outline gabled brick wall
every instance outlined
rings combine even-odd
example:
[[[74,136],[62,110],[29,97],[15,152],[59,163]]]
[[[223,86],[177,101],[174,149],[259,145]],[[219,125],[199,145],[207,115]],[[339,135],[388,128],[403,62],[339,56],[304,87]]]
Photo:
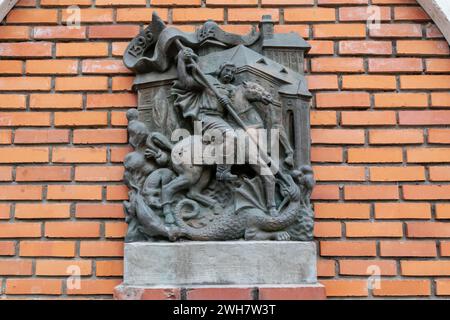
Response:
[[[318,183],[314,195],[317,222],[315,232],[319,246],[318,274],[330,297],[378,297],[382,296],[441,297],[450,296],[450,72],[449,46],[429,18],[413,0],[151,0],[122,0],[39,0],[22,0],[9,14],[0,27],[0,297],[111,297],[113,288],[121,282],[124,223],[121,201],[127,198],[127,189],[121,182],[123,157],[128,152],[125,111],[136,106],[136,96],[130,91],[133,75],[122,65],[121,57],[127,43],[150,19],[153,9],[165,20],[191,32],[195,25],[210,18],[223,23],[226,30],[243,34],[265,14],[271,14],[278,23],[276,32],[297,31],[312,44],[307,66],[309,86],[314,95],[312,113],[312,158]],[[366,25],[368,4],[381,6],[381,29],[369,30]],[[68,5],[81,6],[81,29],[69,29],[64,26],[69,19]],[[82,276],[81,289],[67,288],[67,269],[72,265],[78,266]],[[373,265],[379,266],[382,276],[381,289],[369,290],[367,270]]]

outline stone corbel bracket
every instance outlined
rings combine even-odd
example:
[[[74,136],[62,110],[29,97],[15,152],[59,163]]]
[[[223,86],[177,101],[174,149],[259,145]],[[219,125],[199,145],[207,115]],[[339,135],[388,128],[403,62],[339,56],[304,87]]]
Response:
[[[0,0],[0,22],[3,21],[3,20],[9,12],[14,6],[18,1],[19,0]]]
[[[423,8],[431,18],[438,27],[445,37],[448,43],[450,44],[450,0],[417,0],[418,2]]]

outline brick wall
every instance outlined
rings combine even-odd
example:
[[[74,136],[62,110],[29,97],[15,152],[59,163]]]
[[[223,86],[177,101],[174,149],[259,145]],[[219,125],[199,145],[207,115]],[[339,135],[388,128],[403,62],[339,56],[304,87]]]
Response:
[[[128,42],[149,20],[154,9],[169,23],[189,31],[207,18],[222,22],[227,31],[244,33],[265,14],[270,13],[278,23],[276,32],[297,31],[313,45],[307,63],[309,86],[314,95],[312,113],[312,158],[318,183],[313,195],[317,220],[315,232],[319,246],[318,274],[330,297],[433,296],[450,296],[450,128],[450,62],[448,45],[429,18],[413,0],[151,0],[114,0],[21,0],[0,27],[0,297],[111,297],[113,288],[121,282],[123,238],[126,227],[120,201],[127,199],[127,189],[121,182],[123,172],[121,160],[128,151],[124,111],[136,105],[136,96],[129,90],[134,76],[122,65],[121,56]],[[366,25],[368,4],[379,5],[382,23],[379,30],[369,30]],[[64,24],[71,18],[66,6],[75,4],[81,7],[82,28],[69,30]],[[77,265],[82,275],[81,289],[69,289],[66,282],[68,266]],[[379,266],[382,276],[381,289],[368,290],[367,272],[371,265]]]

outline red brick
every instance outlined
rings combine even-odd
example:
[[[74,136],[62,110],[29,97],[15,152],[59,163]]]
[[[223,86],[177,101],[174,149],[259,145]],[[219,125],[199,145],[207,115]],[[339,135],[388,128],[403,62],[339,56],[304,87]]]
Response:
[[[56,24],[58,21],[58,11],[53,9],[44,9],[41,8],[37,9],[15,9],[10,12],[6,18],[7,23],[22,24],[39,24],[43,23],[52,24]]]
[[[78,62],[75,60],[28,60],[26,64],[26,74],[48,74],[50,75],[55,74],[77,74]]]
[[[322,72],[329,73],[341,72],[352,73],[360,73],[364,71],[363,60],[362,58],[330,58],[316,58],[312,59],[311,64],[312,72],[316,72],[318,73]]]
[[[326,147],[314,147],[312,148],[311,149],[311,160],[314,162],[332,162],[334,163],[343,161],[342,148]]]
[[[83,60],[82,65],[82,72],[88,74],[116,74],[131,73],[131,71],[124,66],[122,60],[98,60],[90,59],[88,60]]]
[[[84,76],[82,77],[72,77],[56,78],[55,83],[55,90],[58,91],[99,91],[108,89],[108,81],[107,77],[103,76]]]
[[[375,215],[376,219],[431,219],[431,207],[429,203],[421,203],[416,202],[412,203],[375,203]]]
[[[376,245],[375,241],[320,241],[320,256],[348,256],[350,257],[355,256],[376,256]]]
[[[401,261],[401,267],[402,275],[407,276],[450,276],[450,261]]]
[[[209,288],[198,288],[192,289],[188,288],[186,292],[186,299],[189,300],[253,300],[253,293],[254,289],[250,287],[240,288],[226,288],[220,287],[214,288],[213,286]]]
[[[431,90],[436,89],[450,89],[450,76],[444,75],[417,75],[415,76],[400,76],[401,89],[429,89]]]
[[[441,296],[450,296],[450,280],[442,279],[437,279],[436,282],[436,295]]]
[[[100,235],[100,222],[45,222],[45,236],[51,238],[81,238],[79,237],[88,238],[98,238]]]
[[[0,200],[42,200],[42,186],[26,185],[3,185],[2,188],[2,193],[0,193]]]
[[[76,203],[76,217],[79,218],[125,218],[123,206],[121,203],[111,203],[107,204],[99,203]]]
[[[395,76],[371,75],[349,75],[343,76],[343,80],[342,89],[355,89],[362,90],[360,89],[373,90],[395,90],[397,86]]]
[[[271,15],[273,21],[279,21],[279,9],[264,9],[242,8],[229,8],[228,11],[228,22],[259,22],[263,15]],[[285,20],[293,22],[294,21],[302,21],[301,19],[293,20],[289,20],[291,16],[287,11],[291,9],[285,9]],[[194,16],[198,16],[198,13],[195,13]],[[208,9],[211,10],[220,10],[218,9]],[[176,10],[183,10],[181,9],[173,9]],[[197,10],[196,8],[191,10]]]
[[[450,237],[450,223],[440,222],[407,222],[407,236],[411,238],[445,238]]]
[[[146,1],[144,0],[96,0],[96,5],[99,6],[144,6],[146,5]]]
[[[339,7],[339,21],[367,21],[372,18],[373,12],[364,6],[359,7]],[[379,7],[379,15],[377,15],[377,21],[390,21],[391,11],[389,7]]]
[[[48,42],[22,42],[18,43],[0,43],[0,57],[51,57],[52,44]]]
[[[36,26],[33,30],[33,35],[34,39],[42,40],[53,39],[63,40],[74,39],[82,39],[86,38],[86,27],[72,28],[65,26],[46,26],[40,27]]]
[[[87,279],[86,280],[82,279],[79,288],[68,289],[67,292],[68,295],[112,295],[115,287],[119,285],[123,280],[109,279],[97,279],[93,280]]]
[[[94,22],[99,23],[113,22],[113,9],[100,9],[96,8],[94,9],[88,8],[90,9],[81,9],[80,11],[81,23],[90,23]],[[70,11],[62,10],[62,17],[61,19],[63,23],[67,23],[68,20],[73,18],[71,17],[72,13]],[[96,5],[98,6],[98,2]]]
[[[260,287],[258,291],[258,300],[320,300],[325,299],[325,288],[322,286],[303,286],[299,285],[301,286],[295,287],[296,286],[288,287],[289,286]]]
[[[373,296],[430,296],[431,292],[430,280],[380,280],[380,288],[373,288]]]
[[[380,255],[384,257],[435,257],[437,253],[436,247],[436,243],[433,241],[380,241]]]
[[[57,43],[56,48],[56,57],[98,57],[107,56],[108,52],[108,44],[104,42],[87,42],[77,43],[72,42],[68,43]]]
[[[94,147],[87,148],[73,148],[59,147],[53,149],[52,162],[59,163],[101,163],[106,162],[106,148],[92,148]]]
[[[80,241],[80,257],[119,257],[123,256],[123,243],[120,241]]]
[[[0,260],[0,275],[3,276],[17,276],[32,275],[32,261],[30,260],[18,260],[14,259],[16,260]]]
[[[448,44],[446,41],[430,40],[398,40],[397,43],[397,51],[398,55],[442,55],[447,56],[450,52]]]
[[[392,52],[392,46],[391,42],[385,41],[339,41],[339,51],[340,55],[390,55]]]
[[[90,126],[94,125],[101,126],[107,125],[107,112],[89,111],[81,111],[79,112],[56,112],[54,120],[55,126]]]
[[[83,276],[92,274],[92,261],[88,260],[44,260],[40,259],[36,261],[36,269],[35,274],[39,276],[66,276],[71,274],[70,270],[74,267],[77,268],[77,275]]]
[[[436,25],[432,23],[430,23],[426,25],[426,37],[429,38],[442,38],[444,37],[442,33]]]
[[[123,274],[123,261],[121,260],[97,260],[96,263],[96,276],[122,276]]]
[[[50,126],[50,113],[44,112],[34,113],[4,112],[0,112],[0,126]]]
[[[429,167],[430,181],[450,181],[450,166],[440,166],[438,167]]]
[[[413,20],[424,21],[431,20],[430,18],[424,10],[420,7],[402,7],[396,6],[398,7],[394,7],[394,19],[397,20],[402,20],[415,21]]]
[[[311,40],[308,42],[311,46],[312,47],[308,53],[310,56],[313,55],[332,55],[334,52],[334,46],[333,41]],[[304,33],[309,34],[309,29],[306,25],[306,29]],[[290,24],[286,26],[290,27]]]
[[[368,0],[318,0],[318,4],[321,5],[335,5],[337,6],[342,4],[347,5],[352,4],[356,5],[357,4],[368,4]]]
[[[411,200],[418,200],[422,199],[427,200],[436,200],[445,199],[450,200],[450,185],[404,185],[403,188],[404,199]]]
[[[0,144],[11,144],[12,142],[12,134],[11,130],[0,130]]]
[[[10,218],[10,204],[6,203],[0,203],[0,220],[9,220]]]
[[[12,179],[12,167],[2,167],[4,166],[0,167],[0,181],[11,181]]]
[[[0,241],[0,256],[11,256],[15,255],[15,242],[11,241]]]
[[[428,106],[428,95],[425,93],[377,93],[374,95],[375,99],[375,108],[401,108],[406,107],[410,108],[415,107],[419,107],[423,108]]]
[[[286,8],[284,11],[284,17],[286,22],[316,22],[331,21],[335,21],[336,17],[335,10],[331,8],[325,8],[318,7],[314,8]]]
[[[115,57],[122,57],[125,51],[128,46],[129,42],[113,42],[112,45],[112,55]]]
[[[128,188],[124,185],[108,185],[107,188],[106,195],[106,199],[109,200],[127,200],[128,198]]]
[[[139,33],[139,26],[133,25],[98,25],[94,26],[89,26],[89,38],[92,39],[132,39],[135,35]]]
[[[14,144],[38,144],[69,143],[69,130],[60,130],[56,129],[48,130],[21,129],[20,129],[15,131]]]
[[[349,148],[348,151],[348,163],[398,163],[402,162],[403,156],[401,148]]]
[[[8,223],[0,223],[0,238],[37,238],[41,237],[41,223],[24,223],[20,222]]]
[[[359,260],[348,259],[344,260],[339,260],[339,274],[344,275],[353,275],[368,276],[372,275],[373,268],[379,268],[380,272],[379,275],[386,276],[394,276],[397,274],[396,269],[396,262],[393,260]]]
[[[168,9],[157,8],[151,7],[153,8],[118,8],[117,13],[116,22],[143,22],[148,23],[149,19],[152,15],[153,11],[156,11],[158,15],[163,21],[168,22]],[[153,7],[153,2],[152,5]]]
[[[348,185],[344,187],[345,200],[350,200],[395,200],[399,199],[398,187],[395,185]]]
[[[112,90],[115,91],[131,91],[132,89],[133,84],[134,80],[134,77],[121,77],[117,76],[113,78],[112,86]]]
[[[326,287],[326,293],[327,297],[340,297],[338,296],[347,297],[366,297],[368,294],[368,282],[365,280],[336,280],[323,280],[319,281]]]
[[[137,291],[127,289],[121,286],[114,289],[114,298],[121,300],[133,300],[137,299],[142,300],[181,300],[181,288],[166,287],[164,288],[146,288],[142,290]]]
[[[128,140],[127,131],[126,129],[78,129],[73,131],[73,143],[78,144],[94,144],[117,143],[127,143]]]
[[[346,111],[341,113],[341,125],[346,126],[359,126],[390,125],[396,125],[396,116],[395,112],[391,111]]]
[[[393,182],[400,181],[425,181],[425,172],[424,167],[417,166],[399,167],[386,167],[370,167],[370,181],[381,181],[385,182],[389,181]]]
[[[365,139],[363,130],[351,129],[311,129],[311,135],[312,143],[317,144],[319,143],[324,144],[364,144]]]
[[[116,163],[122,163],[125,156],[130,152],[132,152],[132,151],[131,147],[127,146],[128,147],[111,147],[111,162]]]
[[[306,77],[309,90],[332,89],[338,89],[338,80],[336,75],[307,75]]]
[[[402,125],[443,125],[450,124],[450,111],[443,111],[439,110],[433,111],[403,111],[399,112],[399,124]]]
[[[21,241],[20,244],[19,255],[29,257],[75,257],[75,241],[52,241],[46,240],[44,241]]]
[[[310,114],[310,122],[311,126],[324,126],[328,125],[335,126],[337,123],[336,112],[334,111],[311,111]]]
[[[450,93],[444,92],[438,92],[434,93],[435,92],[431,93],[432,101],[432,107],[450,107]]]
[[[3,60],[5,61],[0,61],[0,72],[4,75],[18,75],[22,74],[22,61],[10,60]]]
[[[26,100],[26,96],[25,95],[11,94],[1,94],[0,97],[0,109],[25,109]]]
[[[47,198],[51,200],[102,200],[102,187],[95,185],[48,185],[48,191]]]
[[[347,24],[317,24],[313,26],[314,38],[322,39],[327,38],[331,39],[338,38],[366,38],[366,24],[359,24],[349,23]]]
[[[224,13],[223,9],[199,8],[187,8],[179,9],[175,8],[173,11],[173,21],[177,23],[180,22],[190,22],[188,23],[197,22],[201,22],[205,21],[209,19],[213,20],[217,22],[220,22],[224,20]],[[231,12],[231,17],[229,16],[231,22],[233,17],[233,12]],[[245,15],[241,16],[243,17],[242,21],[249,21],[245,19]],[[258,21],[260,20],[260,17],[255,20]],[[255,13],[255,10],[252,11]],[[241,19],[237,20],[241,21]]]
[[[346,236],[349,237],[370,238],[371,237],[403,237],[403,226],[401,222],[346,222]]]
[[[413,72],[423,72],[422,60],[415,58],[381,58],[377,59],[369,59],[369,73],[390,73]]]
[[[379,129],[381,130],[369,130],[369,143],[372,144],[422,144],[424,140],[423,135],[423,131],[419,129],[390,130]]]
[[[442,256],[449,257],[450,255],[450,242],[448,241],[441,241],[440,246],[441,257]]]
[[[362,108],[366,109],[366,108],[370,107],[370,97],[368,93],[362,92],[341,92],[337,93],[333,92],[323,92],[316,94],[316,107],[319,108]]]
[[[335,261],[333,260],[329,260],[321,259],[317,261],[317,273],[318,277],[331,277],[335,276],[336,272],[335,271]]]
[[[436,219],[450,219],[450,204],[444,203],[440,204],[436,204]]]
[[[17,203],[15,209],[15,219],[51,219],[66,218],[70,218],[70,204],[58,203],[51,203],[53,204],[45,203]]]
[[[317,201],[314,205],[315,217],[317,219],[369,219],[370,215],[370,205],[363,203],[317,203]]]
[[[82,109],[82,95],[78,94],[59,94],[54,93],[50,94],[30,94],[30,108],[33,109]]]
[[[7,279],[5,293],[13,295],[26,295],[30,294],[35,295],[60,295],[62,292],[62,280],[58,279]]]
[[[92,2],[92,0],[41,0],[40,2],[41,6],[68,6],[72,5],[85,6],[90,6]]]
[[[258,4],[258,0],[206,0],[206,5],[209,6],[257,6]],[[189,0],[191,5],[200,5],[200,1],[195,2],[197,3],[191,3],[194,1],[190,0]],[[179,2],[180,1],[168,0],[173,3]],[[166,0],[159,0],[159,2],[169,2]]]
[[[319,185],[315,187],[311,197],[311,199],[316,200],[338,200],[339,198],[339,188],[338,186],[330,185]]]
[[[37,163],[48,162],[49,154],[47,147],[4,147],[0,149],[2,151],[0,154],[0,163]]]
[[[121,166],[102,166],[104,167],[96,166],[78,166],[75,170],[75,181],[123,181],[124,168]]]
[[[315,222],[314,227],[314,237],[319,238],[335,237],[339,238],[342,236],[342,232],[341,223],[339,222]]]
[[[427,59],[426,62],[426,69],[428,73],[432,73],[430,72],[437,73],[450,72],[450,59]]]
[[[0,79],[0,90],[7,91],[46,91],[50,90],[51,84],[51,79],[48,77],[5,77]]]
[[[370,29],[369,33],[371,37],[376,38],[394,38],[417,37],[422,37],[422,28],[420,24],[405,24],[397,23],[395,24],[380,24],[378,28]]]
[[[314,176],[317,181],[365,181],[365,168],[358,166],[314,166]]]
[[[21,26],[17,26],[13,25],[15,26],[0,26],[0,39],[17,40],[28,40],[29,38],[30,29],[29,27]]]

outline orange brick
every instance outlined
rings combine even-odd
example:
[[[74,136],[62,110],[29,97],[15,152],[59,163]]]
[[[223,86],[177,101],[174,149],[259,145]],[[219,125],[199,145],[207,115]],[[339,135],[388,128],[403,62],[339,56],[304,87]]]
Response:
[[[4,75],[18,75],[22,74],[22,61],[10,60],[6,60],[4,61],[0,61],[0,72]]]
[[[346,222],[346,237],[358,237],[362,238],[371,237],[403,237],[403,228],[402,223],[398,222]]]
[[[94,280],[81,280],[79,289],[75,288],[66,290],[68,295],[112,295],[115,287],[119,285],[123,280],[109,279],[96,279]]]
[[[401,148],[349,148],[348,151],[348,163],[398,163],[402,162],[403,156]]]
[[[392,130],[387,130],[382,129],[378,130],[369,130],[369,143],[372,144],[422,144],[424,140],[423,135],[423,131],[419,129]]]
[[[59,94],[54,93],[50,94],[30,94],[30,108],[35,109],[82,109],[82,95],[78,94]]]
[[[317,201],[314,205],[315,217],[317,219],[369,219],[370,215],[370,205],[363,203],[317,203]]]
[[[252,300],[254,288],[248,287],[242,287],[236,288],[230,287],[226,288],[216,287],[218,288],[210,287],[197,287],[199,288],[187,289],[186,292],[186,299],[189,300]],[[261,288],[261,291],[259,293],[261,300],[270,299],[268,300],[276,299],[273,297],[267,298],[267,292],[265,295],[264,289],[266,288]]]
[[[55,83],[55,90],[58,91],[99,91],[108,89],[108,81],[107,77],[101,76],[84,76],[82,77],[72,77],[56,78]]]
[[[446,75],[417,75],[415,76],[401,76],[400,78],[401,88],[404,89],[432,89],[430,90],[437,89],[450,89],[450,76]]]
[[[128,198],[128,188],[124,185],[109,185],[107,186],[106,195],[106,199],[109,200],[127,200]]]
[[[92,148],[94,147],[86,148],[75,148],[59,147],[53,149],[52,162],[57,163],[101,163],[106,162],[106,148]]]
[[[96,25],[89,27],[89,38],[92,39],[131,39],[140,32],[139,26],[133,25]]]
[[[336,17],[335,10],[331,8],[322,8],[316,7],[318,8],[292,8],[294,9],[286,8],[284,11],[284,17],[286,22],[316,22],[331,21],[335,21]]]
[[[450,72],[450,59],[427,59],[426,62],[426,68],[427,72],[440,73],[446,72]]]
[[[376,219],[427,219],[431,218],[431,207],[429,203],[421,203],[416,202],[412,203],[375,203],[375,215]]]
[[[339,274],[344,275],[353,275],[368,276],[372,275],[374,268],[380,269],[378,274],[384,276],[394,276],[397,274],[396,269],[396,262],[393,260],[356,260],[351,259],[347,260],[339,260]]]
[[[123,256],[123,243],[120,241],[80,241],[80,257],[119,257]]]
[[[370,36],[376,38],[393,38],[416,37],[422,37],[422,29],[420,24],[405,24],[397,23],[395,24],[380,24],[378,28],[374,28],[369,31]]]
[[[391,111],[346,111],[341,113],[341,125],[346,126],[346,125],[353,126],[363,126],[386,125],[396,125],[396,116],[395,112]]]
[[[335,111],[311,111],[310,114],[310,122],[311,126],[321,126],[330,125],[334,126],[337,122],[336,113]]]
[[[443,34],[435,24],[430,23],[426,25],[426,37],[429,38],[443,38]]]
[[[338,5],[345,4],[343,5],[356,4],[368,4],[368,0],[318,0],[318,4],[321,5]]]
[[[443,56],[449,55],[450,52],[448,44],[446,41],[430,40],[398,40],[397,43],[397,51],[398,55],[445,55]]]
[[[449,296],[450,294],[450,282],[449,280],[441,279],[437,279],[436,282],[436,295],[441,296]]]
[[[440,246],[441,257],[442,256],[450,257],[450,242],[446,241],[441,241]]]
[[[391,42],[385,41],[339,41],[339,51],[340,55],[390,55],[392,52],[392,46]]]
[[[373,288],[373,296],[430,296],[431,292],[430,280],[380,280],[380,288]]]
[[[73,28],[69,28],[66,26],[49,26],[41,27],[37,26],[33,28],[33,33],[34,39],[42,40],[53,39],[63,40],[74,39],[82,39],[86,38],[86,27]]]
[[[323,256],[376,256],[376,245],[375,241],[320,241],[320,255]]]
[[[128,140],[127,131],[126,129],[78,129],[74,130],[73,137],[73,143],[78,144],[94,144],[117,143],[127,143]]]
[[[311,129],[311,135],[312,143],[317,144],[317,143],[326,144],[364,144],[365,139],[363,130],[351,129]]]
[[[228,22],[260,22],[263,15],[271,15],[273,21],[279,21],[279,9],[265,9],[243,8],[229,8],[228,11]],[[290,9],[285,9],[285,17],[286,21],[292,21],[290,22],[299,21],[303,20],[289,20],[290,15],[286,11]],[[194,16],[198,16],[198,13],[195,13]],[[208,9],[211,10],[220,10],[218,9]],[[181,9],[173,9],[176,10],[183,10]],[[197,10],[196,8],[191,10]]]
[[[28,112],[30,113],[10,112],[0,112],[0,126],[50,126],[50,113],[44,112],[34,113]]]
[[[428,106],[428,95],[425,93],[378,93],[374,95],[375,97],[375,108],[386,108],[421,107],[423,108]]]
[[[48,191],[47,198],[51,200],[102,200],[102,187],[95,185],[48,185]]]
[[[122,163],[125,156],[130,152],[132,152],[132,149],[129,147],[111,147],[111,162],[116,163]]]
[[[366,38],[366,24],[359,24],[349,23],[347,24],[317,24],[313,26],[314,38],[320,39],[349,38]]]
[[[12,142],[12,134],[11,130],[0,130],[0,144],[11,144]]]
[[[370,75],[350,75],[346,76],[343,76],[343,80],[342,89],[355,89],[362,90],[360,89],[373,90],[395,90],[397,86],[395,76]]]
[[[126,234],[128,226],[128,224],[124,222],[106,222],[105,225],[105,237],[108,238],[124,238]]]
[[[37,238],[41,237],[41,223],[24,223],[20,222],[8,223],[0,223],[0,238]]]
[[[117,76],[113,78],[112,86],[112,90],[115,91],[131,91],[132,89],[133,84],[134,80],[134,77],[121,77]]]
[[[75,181],[123,181],[124,168],[121,166],[106,166],[102,167],[96,166],[78,166],[75,170]]]
[[[76,203],[76,217],[79,218],[125,218],[124,212],[123,205],[119,203],[111,203],[107,204],[99,203]]]
[[[428,200],[436,200],[445,199],[450,200],[450,185],[404,185],[403,188],[404,199],[413,200],[425,199]]]
[[[121,260],[97,260],[96,263],[96,276],[122,276],[123,274],[123,261]]]
[[[399,181],[425,181],[425,172],[424,167],[417,166],[401,167],[386,167],[370,167],[370,181],[383,181],[385,182],[390,181],[394,182]]]
[[[135,107],[137,104],[137,99],[135,94],[123,93],[118,93],[114,94],[87,94],[87,108],[108,108],[121,107],[119,108],[128,107]]]
[[[72,5],[85,6],[90,6],[92,1],[90,0],[41,0],[40,2],[41,6],[68,6]]]
[[[329,260],[321,259],[317,261],[317,273],[318,277],[331,277],[335,276],[336,272],[335,271],[335,261],[333,260]]]
[[[77,74],[78,61],[74,60],[28,60],[26,64],[26,74],[48,74],[50,75],[55,74]]]
[[[309,90],[314,90],[329,89],[338,89],[338,80],[336,75],[307,75],[306,77]]]
[[[262,2],[261,2],[263,6],[286,6],[295,5],[293,6],[302,5],[312,5],[314,2],[314,0],[262,0]],[[228,2],[228,0],[212,0],[213,1],[221,1],[225,2],[226,1]],[[240,2],[239,0],[235,1],[239,3]],[[211,0],[207,0],[207,2],[211,1]]]
[[[88,126],[95,125],[102,126],[107,125],[107,112],[91,111],[81,111],[79,112],[56,112],[54,122],[56,126]]]
[[[2,219],[9,220],[10,218],[10,204],[6,203],[5,204],[1,203],[0,204],[0,220]]]
[[[48,130],[21,129],[20,129],[15,131],[14,144],[36,144],[65,143],[69,142],[69,130],[60,130],[56,129]]]
[[[365,181],[365,168],[358,166],[314,166],[314,176],[317,181]]]
[[[146,5],[146,1],[144,0],[96,0],[96,5],[99,6],[144,6]]]
[[[430,181],[450,181],[450,166],[440,166],[438,167],[429,167]]]
[[[0,90],[7,91],[46,91],[50,90],[51,86],[51,78],[47,77],[5,77],[0,79]]]
[[[0,39],[17,40],[28,40],[29,38],[30,28],[28,27],[21,26],[17,26],[13,25],[15,26],[0,26]]]
[[[431,93],[432,101],[432,107],[450,107],[450,93],[444,92],[438,92],[434,93],[435,92]]]
[[[322,72],[329,73],[341,72],[354,73],[360,73],[364,71],[363,60],[362,58],[330,58],[316,58],[312,59],[311,64],[312,71],[318,73]]]
[[[209,19],[213,20],[217,22],[220,22],[224,20],[224,13],[223,9],[199,8],[185,8],[181,9],[175,8],[173,11],[173,21],[177,23],[180,22],[190,22],[188,23],[197,22],[201,22],[205,21]],[[230,21],[234,21],[232,19],[233,15],[231,13],[231,19],[229,15]],[[260,21],[260,17],[256,20],[256,21]],[[249,21],[244,19],[243,21]],[[253,14],[255,11],[253,9]]]
[[[5,276],[17,276],[32,275],[32,261],[30,260],[20,260],[14,259],[16,260],[0,260],[0,275]]]
[[[314,162],[342,162],[343,160],[342,152],[342,148],[324,147],[314,147],[312,148],[311,149],[311,160]]]
[[[364,297],[368,295],[368,287],[367,289],[368,282],[365,280],[324,280],[319,281],[324,285],[326,289],[326,293],[327,297],[336,297],[340,296],[345,297]]]
[[[446,276],[450,275],[450,261],[401,261],[401,267],[402,275],[407,276]]]
[[[58,279],[7,279],[5,293],[13,295],[25,295],[29,294],[38,295],[60,295],[62,292],[62,280]]]
[[[444,204],[436,204],[436,218],[439,219],[450,219],[450,204],[446,204],[446,203]]]
[[[370,107],[370,97],[368,93],[360,92],[341,92],[337,93],[333,92],[323,92],[321,93],[317,93],[316,98],[316,107],[319,108],[362,108],[366,109],[366,108]]]
[[[258,4],[258,0],[206,0],[206,4],[209,6],[257,6]],[[200,5],[201,1],[184,0],[190,5]],[[157,2],[163,2],[163,3],[167,2],[172,3],[176,3],[180,1],[168,0],[157,0]],[[305,0],[303,0],[304,3]],[[296,1],[299,2],[298,0]]]
[[[25,109],[26,100],[26,96],[25,95],[11,94],[1,94],[0,97],[0,109]]]
[[[92,275],[92,261],[88,260],[44,260],[40,259],[36,261],[36,269],[35,274],[39,276],[69,276],[73,267],[77,268],[77,275]]]
[[[21,241],[20,244],[19,255],[29,257],[75,257],[75,241],[52,241],[46,240],[44,241]]]
[[[398,7],[394,7],[394,19],[397,20],[409,20],[407,21],[417,20],[422,21],[431,20],[430,18],[424,10],[420,7],[404,7],[396,6]]]
[[[37,163],[48,162],[49,152],[47,147],[1,147],[0,159],[0,163]]]
[[[108,44],[104,42],[92,42],[76,43],[72,42],[70,43],[57,43],[56,48],[56,56],[59,57],[100,57],[108,55]]]
[[[12,179],[12,167],[2,167],[4,166],[0,167],[0,181],[11,181]]]
[[[15,255],[15,242],[11,241],[0,241],[0,256],[11,256]]]
[[[320,54],[328,55],[332,55],[334,52],[334,45],[332,41],[312,40],[310,40],[309,43],[312,47],[308,53],[310,56],[313,55],[322,55]],[[305,34],[301,34],[306,38],[309,33],[309,28],[304,31]]]
[[[369,73],[390,73],[413,72],[423,72],[422,60],[417,58],[381,58],[377,59],[369,59]]]
[[[111,111],[111,125],[114,126],[120,126],[125,127],[128,125],[128,121],[126,117],[126,112],[122,111]]]
[[[100,235],[100,223],[96,222],[46,222],[45,227],[45,236],[51,238],[77,238],[81,237],[86,238],[98,238]]]
[[[66,218],[70,218],[70,204],[58,203],[51,203],[53,204],[45,203],[46,204],[38,203],[17,203],[15,209],[15,219],[49,219]]]
[[[450,237],[450,223],[440,222],[407,222],[407,236],[411,238],[443,238]]]
[[[131,71],[124,66],[122,60],[100,60],[90,59],[88,60],[83,60],[82,65],[82,72],[88,74],[118,74],[131,73]]]
[[[345,200],[350,200],[395,200],[399,199],[399,194],[397,185],[368,185],[370,186],[362,185],[348,185],[344,187]]]
[[[15,9],[10,12],[6,18],[7,23],[24,24],[40,24],[38,23],[56,24],[58,21],[58,11],[53,9],[44,9],[40,8],[38,9]]]
[[[129,43],[127,42],[113,42],[112,45],[112,55],[115,57],[122,57]]]
[[[339,21],[367,21],[371,19],[374,13],[366,7],[362,6],[360,7],[343,7],[339,8]],[[379,7],[379,11],[377,13],[377,21],[390,21],[391,11],[389,7]]]
[[[380,241],[380,255],[384,257],[435,257],[437,253],[436,247],[436,243],[433,241],[399,241]]]
[[[168,21],[168,9],[157,8],[151,7],[153,8],[117,8],[117,16],[116,18],[117,22],[143,22],[148,23],[153,11],[156,11],[159,17],[164,21]],[[152,2],[152,6],[154,5]]]
[[[316,200],[338,200],[339,198],[339,187],[336,185],[319,185],[315,187],[311,197],[311,199]]]
[[[79,22],[86,23],[94,23],[92,22],[100,23],[113,22],[113,9],[88,9],[81,9],[80,12],[81,21]],[[62,18],[61,18],[63,23],[67,23],[72,17],[73,13],[68,10],[62,10]]]
[[[450,111],[432,110],[434,111],[403,111],[399,112],[399,124],[402,125],[443,125],[450,124]]]

